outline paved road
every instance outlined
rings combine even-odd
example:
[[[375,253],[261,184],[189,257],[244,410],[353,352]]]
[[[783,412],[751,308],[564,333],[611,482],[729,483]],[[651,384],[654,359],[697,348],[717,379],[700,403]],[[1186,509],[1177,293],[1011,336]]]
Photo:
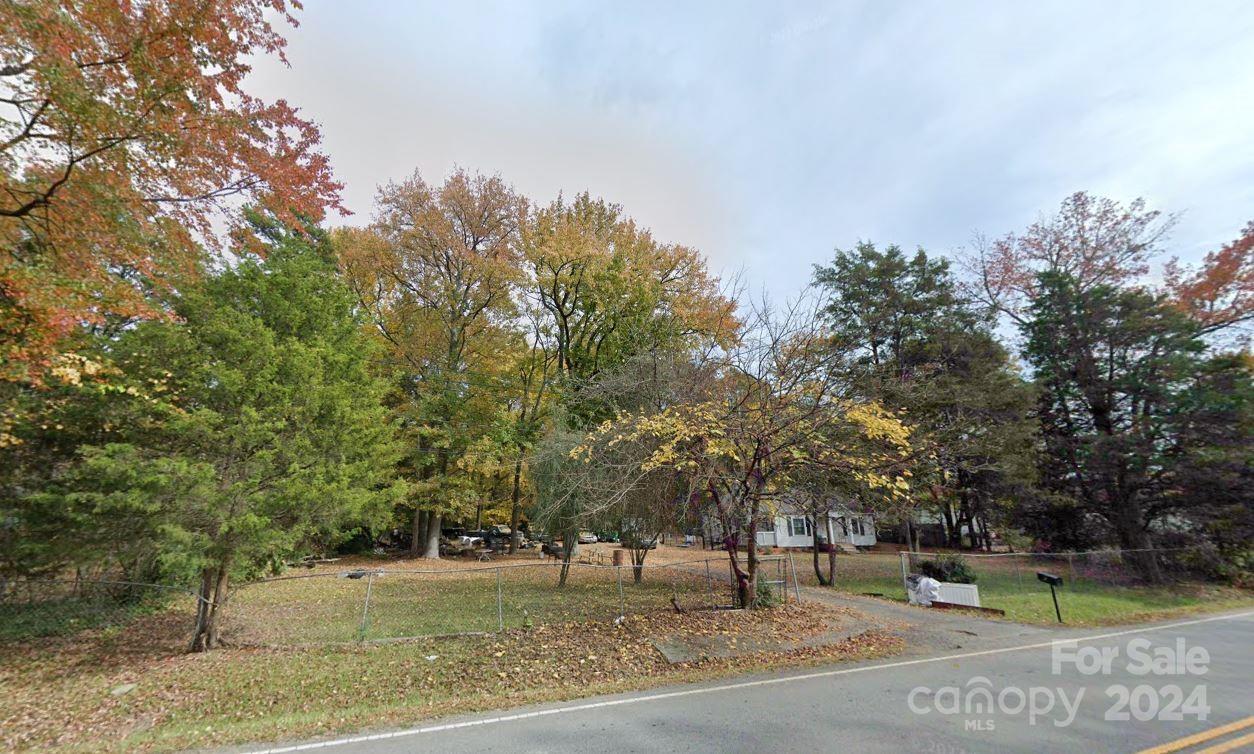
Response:
[[[954,644],[915,648],[902,659],[749,677],[719,683],[677,687],[435,722],[417,729],[272,749],[278,751],[312,748],[337,754],[421,752],[584,752],[597,749],[638,752],[836,751],[957,753],[995,751],[1134,752],[1203,732],[1203,742],[1169,751],[1231,751],[1243,740],[1254,745],[1254,610],[1131,629],[1048,631],[988,624],[991,633],[979,637],[980,623],[945,627]],[[963,706],[970,689],[990,689],[994,699],[990,712]],[[1175,662],[1151,666],[1150,659],[1170,652]],[[1173,709],[1183,712],[1183,720],[1156,719]],[[1075,645],[1058,649],[1054,640],[1081,639]],[[1200,693],[1209,712],[1199,720]],[[1142,668],[1176,673],[1138,675]],[[924,623],[943,619],[930,610]],[[1126,711],[1128,720],[1106,718]],[[945,642],[943,632],[928,639]],[[1128,688],[1127,701],[1116,687]]]

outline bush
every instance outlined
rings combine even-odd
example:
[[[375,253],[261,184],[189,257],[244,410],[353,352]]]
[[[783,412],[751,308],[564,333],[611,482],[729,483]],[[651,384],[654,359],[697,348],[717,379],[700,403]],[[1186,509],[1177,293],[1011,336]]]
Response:
[[[918,569],[924,575],[943,582],[969,584],[975,584],[978,577],[961,555],[953,554],[942,554],[931,560],[923,560],[918,563]]]
[[[759,608],[770,608],[776,606],[778,602],[777,594],[770,584],[760,580],[756,583],[756,591],[757,599],[756,603]]]

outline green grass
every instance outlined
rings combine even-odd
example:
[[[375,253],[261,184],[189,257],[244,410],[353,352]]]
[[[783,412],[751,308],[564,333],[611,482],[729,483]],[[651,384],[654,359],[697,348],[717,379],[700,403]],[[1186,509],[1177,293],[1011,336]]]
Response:
[[[164,594],[150,594],[136,599],[120,600],[101,595],[81,597],[64,596],[59,598],[30,603],[0,603],[0,641],[21,641],[35,638],[65,636],[87,630],[109,629],[124,625],[138,617],[160,611],[169,607],[177,598]]]
[[[676,569],[651,569],[641,585],[632,582],[630,570],[625,571],[621,595],[615,573],[611,569],[572,567],[565,586],[557,587],[557,567],[509,567],[500,569],[500,606],[496,568],[470,572],[386,573],[373,579],[349,579],[328,575],[263,582],[242,587],[233,594],[224,618],[223,635],[225,642],[236,645],[289,646],[383,640],[479,632],[556,623],[610,620],[622,613],[638,614],[670,610],[672,595],[691,608],[711,603],[708,585],[702,575]]]
[[[976,573],[982,606],[1004,610],[1006,619],[1022,623],[1049,624],[1057,622],[1048,586],[1035,578],[1036,570],[1058,571],[1064,578],[1064,586],[1058,589],[1058,600],[1064,622],[1070,625],[1102,625],[1158,619],[1186,612],[1222,610],[1254,604],[1254,592],[1235,588],[1194,582],[1177,583],[1159,586],[1118,585],[1107,581],[1125,574],[1069,567],[1063,558],[1043,563],[1029,559],[1003,558],[991,559],[967,558]],[[905,601],[899,557],[895,555],[870,553],[858,555],[840,555],[837,559],[837,589],[856,594],[877,593],[891,599]],[[802,573],[802,559],[797,559],[798,575],[804,584],[817,583],[808,557]]]

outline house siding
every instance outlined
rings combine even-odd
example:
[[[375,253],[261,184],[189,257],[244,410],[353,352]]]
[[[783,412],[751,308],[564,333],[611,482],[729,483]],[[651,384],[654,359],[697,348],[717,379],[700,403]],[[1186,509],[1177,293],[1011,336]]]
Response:
[[[790,526],[791,516],[780,515],[774,518],[774,531],[758,531],[757,536],[757,545],[765,547],[796,548],[809,548],[814,546],[814,537],[812,532],[798,533],[796,525]],[[842,518],[853,518],[847,515],[832,515],[832,522],[831,526],[835,543],[839,544],[843,543],[861,547],[873,546],[877,542],[873,520],[868,516],[860,516],[862,533],[858,533],[856,526],[850,525],[848,535],[838,521]]]

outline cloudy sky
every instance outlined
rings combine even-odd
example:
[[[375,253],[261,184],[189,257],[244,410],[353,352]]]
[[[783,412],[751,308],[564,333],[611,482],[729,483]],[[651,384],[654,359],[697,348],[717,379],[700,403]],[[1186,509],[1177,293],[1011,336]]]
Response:
[[[262,62],[252,89],[268,97],[285,97],[320,125],[355,223],[368,221],[376,186],[418,170],[437,181],[455,165],[499,174],[535,201],[585,189],[619,203],[658,238],[703,249],[717,272],[742,272],[746,282],[784,296],[806,284],[813,264],[862,239],[951,253],[980,232],[993,235],[1021,228],[1080,188],[1124,200],[1143,195],[1154,207],[1182,213],[1170,250],[1190,260],[1234,236],[1254,213],[1254,2],[988,2],[747,3],[381,2],[307,0],[299,28],[288,32],[290,69]]]

